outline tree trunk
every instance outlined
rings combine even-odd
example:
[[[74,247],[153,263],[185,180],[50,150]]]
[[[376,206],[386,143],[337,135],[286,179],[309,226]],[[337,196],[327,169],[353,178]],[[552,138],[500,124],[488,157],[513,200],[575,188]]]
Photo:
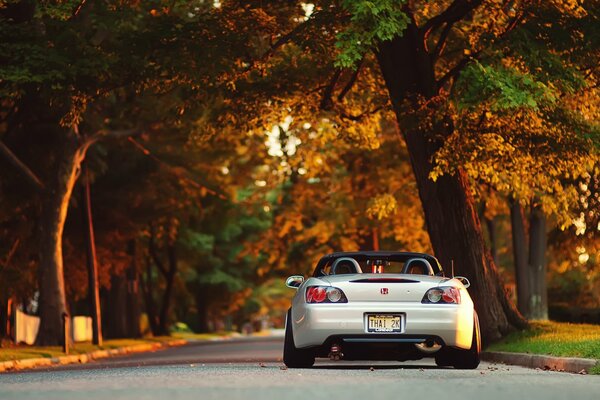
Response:
[[[498,262],[497,256],[498,248],[496,230],[496,223],[495,218],[488,218],[485,214],[486,206],[485,202],[482,202],[480,208],[479,213],[480,217],[484,222],[488,233],[490,249],[491,256],[494,263],[497,264]]]
[[[166,286],[163,294],[161,307],[159,321],[159,331],[161,335],[169,335],[169,314],[172,297],[172,292],[174,280],[177,270],[177,260],[175,248],[175,243],[168,245],[167,249],[168,257],[168,269],[164,275]]]
[[[152,263],[151,258],[147,256],[146,265],[146,278],[142,273],[142,287],[144,294],[145,306],[151,331],[154,336],[158,336],[158,324],[156,312],[156,304],[153,295]]]
[[[197,313],[198,323],[198,331],[202,333],[209,332],[208,315],[208,303],[206,294],[205,290],[201,284],[199,284],[196,290],[196,297],[195,295]]]
[[[372,229],[372,241],[373,245],[372,250],[377,251],[380,249],[379,246],[379,232],[377,227],[376,227]]]
[[[92,320],[93,344],[101,346],[103,341],[101,315],[100,301],[98,279],[98,272],[94,233],[91,200],[89,176],[87,165],[83,164],[82,196],[85,226],[85,235],[87,244],[86,248],[88,276],[88,297]]]
[[[547,268],[545,255],[547,246],[546,219],[544,212],[539,205],[533,205],[531,209],[530,220],[530,239],[529,262],[529,275],[531,292],[528,317],[532,319],[543,320],[548,320],[546,272]]]
[[[511,198],[510,201],[510,207],[512,238],[516,287],[518,308],[522,315],[528,318],[530,314],[529,301],[531,296],[529,274],[527,264],[527,243],[523,212],[519,202]]]
[[[57,166],[56,173],[49,181],[46,192],[42,201],[42,210],[40,220],[41,241],[40,248],[39,283],[40,295],[39,299],[40,323],[36,344],[42,346],[55,346],[62,345],[64,341],[63,330],[63,314],[67,313],[63,270],[62,237],[70,199],[85,152],[79,147],[77,137],[71,133],[66,135],[62,144],[62,151],[57,156]]]
[[[15,325],[16,313],[16,306],[14,297],[9,297],[7,302],[6,315],[6,337],[11,339],[16,340],[16,329]]]
[[[111,283],[109,293],[105,298],[104,308],[105,310],[103,321],[104,325],[104,334],[109,338],[122,338],[127,337],[127,329],[128,319],[126,313],[126,301],[127,291],[126,282],[123,276],[113,275],[111,278]]]
[[[488,343],[498,339],[518,326],[524,326],[525,322],[506,295],[497,269],[485,244],[466,172],[459,170],[453,175],[445,175],[434,181],[429,178],[432,167],[432,158],[446,136],[452,132],[453,127],[450,118],[444,118],[438,121],[424,120],[427,116],[422,115],[423,100],[432,100],[437,94],[435,77],[430,55],[425,51],[423,35],[414,22],[407,27],[403,36],[380,44],[377,57],[408,150],[416,180],[430,238],[436,255],[447,269],[453,261],[458,274],[467,276],[471,281],[470,291],[478,313],[484,341]]]
[[[7,334],[8,330],[8,300],[6,300],[2,298],[0,298],[0,347],[2,347],[2,339],[8,336]]]
[[[140,327],[140,315],[138,283],[138,275],[136,249],[136,241],[132,239],[128,245],[128,251],[132,258],[131,264],[127,270],[126,274],[127,280],[127,336],[136,338],[141,336]]]
[[[163,293],[160,311],[157,322],[157,332],[161,335],[168,335],[168,321],[174,280],[177,270],[176,243],[176,238],[166,244],[167,252],[167,265],[166,267],[159,255],[159,252],[155,242],[155,234],[154,225],[150,223],[149,254],[152,259],[165,280],[165,290]]]

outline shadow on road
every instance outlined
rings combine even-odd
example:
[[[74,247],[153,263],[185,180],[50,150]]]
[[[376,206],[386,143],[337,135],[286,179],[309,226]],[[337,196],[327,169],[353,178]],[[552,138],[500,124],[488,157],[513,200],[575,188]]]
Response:
[[[310,369],[335,370],[368,370],[372,369],[377,370],[398,370],[402,369],[413,370],[426,370],[445,369],[445,367],[440,367],[435,365],[417,364],[329,364],[321,365],[317,364]]]

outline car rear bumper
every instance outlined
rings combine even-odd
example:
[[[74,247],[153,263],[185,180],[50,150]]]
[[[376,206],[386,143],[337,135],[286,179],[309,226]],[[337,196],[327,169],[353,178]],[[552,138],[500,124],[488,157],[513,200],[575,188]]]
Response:
[[[389,338],[391,342],[398,342],[406,337],[408,343],[410,339],[437,337],[441,339],[445,345],[466,349],[470,348],[473,334],[473,309],[472,304],[455,305],[443,304],[430,304],[394,302],[389,304],[364,302],[354,304],[303,304],[292,309],[293,334],[295,346],[301,348],[320,346],[326,343],[327,339],[332,336],[345,337],[359,337],[367,339],[371,336],[379,341]],[[385,313],[396,313],[404,315],[404,322],[401,333],[369,333],[366,329],[366,314],[382,314]]]

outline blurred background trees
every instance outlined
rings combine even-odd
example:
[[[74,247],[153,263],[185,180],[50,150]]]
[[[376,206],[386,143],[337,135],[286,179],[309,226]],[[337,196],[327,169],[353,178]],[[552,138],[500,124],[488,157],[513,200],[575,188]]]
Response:
[[[498,265],[498,299],[505,291],[527,318],[547,318],[549,314],[568,319],[571,307],[600,308],[599,216],[598,53],[598,2],[540,1],[291,2],[183,1],[112,2],[4,0],[0,4],[0,286],[1,317],[6,319],[8,304],[20,304],[43,319],[38,343],[59,344],[62,312],[90,315],[83,215],[79,171],[84,160],[89,170],[104,331],[110,337],[168,334],[178,321],[197,331],[236,329],[261,316],[279,324],[291,294],[283,289],[282,278],[293,273],[309,274],[317,259],[329,251],[379,249],[437,252],[446,266],[453,258],[460,273],[471,275]],[[454,247],[440,248],[454,233],[451,220],[442,223],[422,202],[457,178],[473,212],[469,219],[483,258],[469,267]],[[423,64],[437,86],[424,94],[412,87],[400,94],[394,84],[386,67],[403,61],[382,59],[413,30],[430,58]],[[408,136],[424,140],[430,154],[418,160]],[[488,330],[490,339],[500,330],[496,325]]]

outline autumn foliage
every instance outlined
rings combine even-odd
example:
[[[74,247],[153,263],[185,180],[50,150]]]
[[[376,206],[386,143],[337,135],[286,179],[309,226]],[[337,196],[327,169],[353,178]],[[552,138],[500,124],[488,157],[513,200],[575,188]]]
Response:
[[[549,282],[549,304],[599,307],[600,157],[598,66],[600,62],[598,1],[553,0],[317,1],[310,3],[290,1],[57,1],[8,0],[0,2],[0,300],[3,310],[10,297],[42,316],[47,343],[57,343],[58,312],[89,313],[82,196],[76,182],[84,159],[90,171],[99,276],[106,326],[122,326],[108,335],[123,336],[141,333],[116,320],[124,313],[156,334],[164,334],[175,321],[183,321],[196,330],[231,329],[264,315],[280,322],[289,296],[281,282],[286,275],[310,272],[319,257],[335,250],[384,249],[435,252],[448,272],[452,262],[460,274],[470,274],[486,340],[493,340],[524,323],[514,306],[518,270],[513,209],[523,223],[521,243],[532,256],[540,248],[528,245],[541,236],[543,258],[525,257],[531,266],[541,260],[547,271],[533,280]]]

